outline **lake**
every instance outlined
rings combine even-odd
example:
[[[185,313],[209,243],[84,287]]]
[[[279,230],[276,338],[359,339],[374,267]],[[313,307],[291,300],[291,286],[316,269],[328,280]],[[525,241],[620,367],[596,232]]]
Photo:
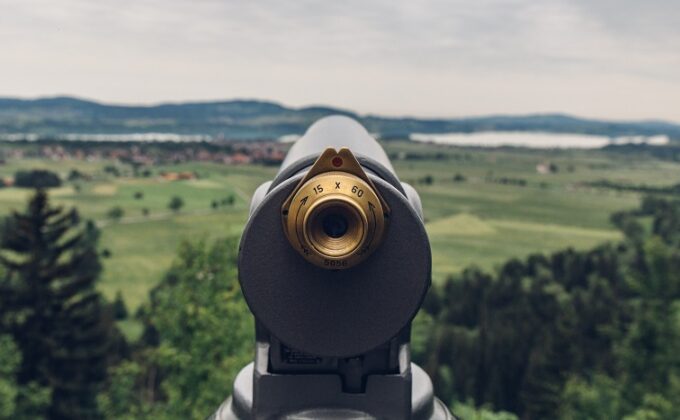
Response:
[[[609,145],[636,144],[665,145],[670,141],[666,135],[646,136],[627,136],[612,138],[607,136],[580,134],[573,134],[530,132],[476,132],[474,133],[448,133],[436,134],[414,133],[410,135],[410,140],[423,143],[431,143],[464,146],[489,147],[504,147],[502,146],[548,149],[567,148],[590,149],[598,149]]]

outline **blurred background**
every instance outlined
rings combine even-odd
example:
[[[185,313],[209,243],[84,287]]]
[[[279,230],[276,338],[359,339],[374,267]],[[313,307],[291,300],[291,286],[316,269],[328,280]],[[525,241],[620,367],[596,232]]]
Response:
[[[343,114],[359,120],[385,147],[401,180],[413,184],[421,195],[433,254],[433,286],[413,329],[413,357],[433,378],[437,395],[463,419],[680,419],[680,142],[680,7],[672,1],[433,1],[262,2],[149,0],[96,3],[78,0],[0,0],[0,418],[205,418],[229,395],[234,374],[253,357],[253,322],[238,289],[235,255],[253,189],[275,174],[290,145],[312,122],[326,115]]]

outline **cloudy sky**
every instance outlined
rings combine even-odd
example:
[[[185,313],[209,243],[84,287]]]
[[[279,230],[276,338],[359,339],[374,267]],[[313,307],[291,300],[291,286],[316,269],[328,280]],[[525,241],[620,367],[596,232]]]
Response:
[[[30,97],[65,94],[118,103],[153,103],[171,101],[243,98],[269,99],[295,106],[326,104],[352,109],[359,112],[390,115],[451,116],[561,112],[614,119],[663,119],[680,122],[680,3],[676,0],[488,0],[283,1],[175,0],[0,0],[0,96]]]

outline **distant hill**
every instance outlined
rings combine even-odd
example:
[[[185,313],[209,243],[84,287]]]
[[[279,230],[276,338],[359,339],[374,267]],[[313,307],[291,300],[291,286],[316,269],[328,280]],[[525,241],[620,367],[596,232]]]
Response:
[[[494,116],[467,118],[431,119],[385,117],[370,115],[359,115],[350,111],[328,107],[315,107],[293,108],[271,102],[250,100],[237,100],[214,102],[171,103],[149,106],[133,106],[111,105],[69,97],[54,97],[37,99],[0,98],[0,134],[15,133],[33,133],[43,137],[58,136],[69,133],[93,134],[160,133],[197,134],[229,139],[271,139],[290,134],[302,134],[309,125],[318,118],[332,114],[344,114],[358,119],[372,132],[384,138],[404,138],[413,133],[464,133],[484,131],[534,131],[564,133],[595,134],[611,136],[667,134],[671,139],[680,140],[680,125],[659,121],[616,122],[580,118],[558,114],[543,114],[520,116]]]

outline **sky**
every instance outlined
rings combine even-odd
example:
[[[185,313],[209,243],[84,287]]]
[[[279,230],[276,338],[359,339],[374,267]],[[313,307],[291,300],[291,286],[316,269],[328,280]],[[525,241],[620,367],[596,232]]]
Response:
[[[620,120],[663,119],[680,123],[680,2],[676,0],[477,0],[295,1],[165,0],[0,0],[0,96],[32,97],[70,95],[112,103],[137,104],[241,98],[271,100],[292,106],[331,105],[363,113],[396,116],[442,117],[559,112],[586,117]]]

